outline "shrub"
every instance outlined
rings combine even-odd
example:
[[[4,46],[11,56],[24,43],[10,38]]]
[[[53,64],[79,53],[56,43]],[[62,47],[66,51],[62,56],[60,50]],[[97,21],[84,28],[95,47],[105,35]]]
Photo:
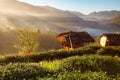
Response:
[[[91,55],[85,55],[83,56],[77,56],[71,57],[64,59],[60,60],[48,61],[43,61],[41,65],[41,63],[12,63],[2,66],[0,66],[0,80],[24,80],[22,79],[31,80],[38,80],[36,79],[43,80],[113,80],[113,78],[119,79],[120,77],[120,58],[113,57],[109,56]]]
[[[3,66],[0,66],[0,77],[2,74]]]
[[[120,56],[120,48],[118,47],[105,47],[101,48],[101,49],[97,51],[97,54],[101,55],[105,55],[116,56]]]
[[[55,77],[47,78],[40,78],[37,80],[112,80],[114,79],[109,77],[105,74],[107,73],[101,72],[86,72],[82,74],[78,71],[74,71],[69,73],[65,72],[61,74],[61,73]]]
[[[93,56],[93,58],[89,57],[81,56],[83,57],[76,56],[75,57],[71,57],[66,59],[62,61],[60,68],[61,71],[66,71],[70,72],[76,70],[80,70],[82,72],[91,70],[94,71],[98,71],[98,65],[96,64],[96,60],[95,60]]]
[[[28,56],[24,57],[26,56],[21,56],[16,55],[12,56],[5,56],[5,57],[0,59],[0,64],[2,65],[7,64],[11,62],[13,63],[20,62],[32,62],[30,58]]]
[[[113,78],[107,76],[105,72],[86,72],[81,75],[81,80],[113,80]]]
[[[108,56],[102,56],[93,55],[89,56],[85,56],[79,57],[80,56],[72,57],[68,58],[62,61],[60,68],[59,72],[60,71],[64,71],[63,72],[65,71],[70,72],[76,70],[78,70],[82,72],[82,73],[88,71],[101,71],[105,72],[109,75],[111,76],[111,75],[116,76],[118,76],[116,75],[120,73],[120,68],[119,70],[120,66],[120,59],[118,58],[116,58]]]
[[[36,79],[38,77],[44,77],[49,75],[53,75],[51,74],[55,73],[45,68],[43,68],[39,65],[41,64],[33,63],[13,63],[15,64],[11,63],[5,66],[4,67],[2,71],[2,76],[1,74],[2,80],[20,80],[27,79],[25,80],[32,79]]]
[[[85,47],[77,49],[71,51],[61,50],[53,50],[41,52],[34,54],[32,54],[24,56],[18,56],[20,55],[12,56],[7,56],[3,58],[0,58],[0,63],[7,63],[14,62],[12,63],[17,62],[37,62],[45,60],[50,61],[50,60],[61,59],[66,58],[72,56],[77,56],[75,55],[81,56],[87,54],[87,55],[94,54],[95,54],[98,48],[99,47]]]
[[[61,62],[61,60],[56,60],[52,61],[43,61],[41,62],[42,66],[43,67],[48,69],[53,70],[55,71],[59,69],[59,66]]]
[[[16,55],[12,56],[5,56],[4,58],[0,58],[0,64],[4,63],[2,64],[6,63],[6,64],[11,62],[15,63],[16,62],[34,62],[45,61],[43,60],[49,61],[57,59],[61,59],[73,56],[77,56],[88,55],[94,54],[105,55],[114,56],[118,56],[119,58],[120,54],[120,47],[104,47],[102,48],[98,46],[87,46],[83,47],[69,51],[65,50],[53,50],[41,52],[34,54],[27,55],[23,56]]]

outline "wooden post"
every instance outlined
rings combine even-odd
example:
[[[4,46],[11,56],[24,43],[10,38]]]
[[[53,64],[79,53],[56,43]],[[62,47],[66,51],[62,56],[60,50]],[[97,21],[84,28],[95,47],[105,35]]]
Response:
[[[72,50],[73,48],[73,46],[72,41],[70,35],[69,36],[69,40],[71,48]]]

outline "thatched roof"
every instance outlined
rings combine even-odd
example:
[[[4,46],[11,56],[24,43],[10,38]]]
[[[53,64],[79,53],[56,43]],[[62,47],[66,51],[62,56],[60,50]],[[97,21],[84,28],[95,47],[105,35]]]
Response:
[[[101,37],[104,36],[106,36],[109,43],[110,41],[112,43],[113,42],[120,43],[120,34],[114,34],[116,33],[112,34],[104,33],[106,34],[101,35]]]
[[[80,45],[86,42],[90,43],[88,42],[94,42],[94,39],[86,32],[75,32],[71,31],[69,32],[62,33],[57,36],[57,38],[61,43],[69,46],[70,45],[70,41],[69,38],[70,38],[73,45]]]

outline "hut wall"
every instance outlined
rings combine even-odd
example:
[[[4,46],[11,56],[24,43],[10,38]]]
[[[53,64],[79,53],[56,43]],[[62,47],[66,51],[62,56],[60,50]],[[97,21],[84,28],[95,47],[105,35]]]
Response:
[[[108,37],[105,36],[101,37],[100,42],[101,47],[102,46],[106,46],[107,38]]]

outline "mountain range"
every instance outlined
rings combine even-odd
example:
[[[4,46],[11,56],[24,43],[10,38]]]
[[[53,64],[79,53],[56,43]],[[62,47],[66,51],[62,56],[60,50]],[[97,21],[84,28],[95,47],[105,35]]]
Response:
[[[116,32],[120,32],[120,11],[106,11],[94,12],[87,15],[83,14],[80,12],[74,11],[62,10],[49,6],[35,6],[22,2],[20,2],[16,0],[0,0],[0,53],[15,53],[19,51],[14,47],[19,41],[17,37],[17,30],[15,29],[22,28],[26,28],[28,27],[37,30],[37,34],[38,42],[40,43],[39,50],[39,51],[44,50],[54,49],[58,49],[60,48],[60,44],[59,43],[56,39],[56,36],[60,33],[67,31],[86,31],[94,37],[99,36],[104,33]]]
[[[120,11],[114,10],[110,11],[103,11],[97,12],[93,12],[87,15],[85,15],[79,12],[72,11],[72,13],[77,15],[82,18],[88,20],[97,21],[95,20],[100,21],[104,21],[108,20],[119,17],[120,15]]]
[[[116,17],[120,15],[120,11],[113,10],[111,11],[106,11],[94,12],[89,14],[88,17],[92,18],[96,18],[96,19],[104,21],[102,20],[108,20]]]
[[[50,30],[54,32],[59,33],[66,31],[86,31],[93,35],[98,35],[105,32],[116,32],[120,31],[120,27],[118,24],[117,26],[115,25],[108,24],[108,21],[116,17],[120,14],[120,11],[109,11],[95,12],[88,15],[81,14],[80,12],[70,11],[66,11],[58,9],[48,6],[35,6],[22,2],[21,2],[14,0],[0,0],[1,4],[0,2],[1,9],[0,7],[0,26],[1,30],[4,30],[8,28],[12,29],[19,28],[30,27],[35,29],[38,28],[43,30],[41,31],[46,31]],[[92,19],[96,19],[98,21],[96,21]],[[104,21],[106,22],[103,22]]]
[[[120,25],[120,15],[116,17],[108,20],[105,22],[109,24]]]

